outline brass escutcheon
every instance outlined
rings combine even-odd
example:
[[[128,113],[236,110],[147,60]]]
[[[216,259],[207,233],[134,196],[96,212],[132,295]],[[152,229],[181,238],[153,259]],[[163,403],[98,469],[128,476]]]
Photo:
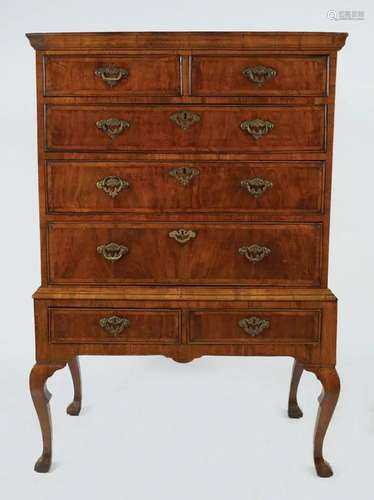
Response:
[[[247,190],[249,194],[255,198],[259,198],[265,191],[273,187],[273,183],[269,181],[256,177],[256,178],[241,180],[240,185],[243,189]]]
[[[270,321],[266,319],[262,319],[255,316],[241,319],[238,323],[239,327],[243,328],[245,332],[249,335],[253,337],[257,336],[264,330],[270,327]]]
[[[130,322],[127,318],[113,315],[115,316],[101,318],[99,321],[100,326],[104,329],[110,334],[115,337],[119,335],[124,329],[129,327]]]
[[[239,250],[239,254],[245,256],[250,262],[255,263],[262,261],[265,257],[270,255],[272,250],[264,246],[256,245],[258,244],[252,244],[254,245],[240,247]]]
[[[97,246],[97,253],[103,256],[107,260],[112,262],[116,261],[120,259],[124,256],[127,255],[129,250],[126,246],[117,244],[117,243],[112,242],[110,243]]]
[[[183,245],[185,244],[192,239],[196,237],[196,232],[195,232],[191,230],[187,230],[182,228],[180,229],[169,232],[169,237],[175,240],[180,244]]]
[[[196,113],[191,112],[186,110],[181,110],[183,111],[176,112],[170,115],[170,119],[174,122],[181,128],[184,130],[188,129],[191,126],[196,123],[200,121],[200,116]]]
[[[123,79],[127,79],[129,73],[127,69],[118,67],[117,65],[109,64],[102,67],[97,68],[95,71],[95,75],[101,77],[104,82],[111,87],[116,85]]]
[[[129,188],[129,183],[124,179],[118,176],[108,176],[96,182],[97,189],[101,190],[113,198],[116,198],[121,191]]]
[[[170,170],[169,172],[170,176],[174,177],[178,182],[184,186],[186,186],[189,184],[193,177],[199,175],[199,170],[195,168],[185,167],[181,167],[179,168],[175,168]]]
[[[277,73],[275,69],[261,65],[256,65],[256,66],[245,68],[242,73],[246,78],[254,83],[259,87],[268,81],[272,80],[276,75]]]

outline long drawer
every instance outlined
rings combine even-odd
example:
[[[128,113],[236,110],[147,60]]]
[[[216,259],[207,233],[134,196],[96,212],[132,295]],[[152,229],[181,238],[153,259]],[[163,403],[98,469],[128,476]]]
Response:
[[[322,225],[318,223],[298,224],[223,224],[154,223],[142,224],[88,223],[51,223],[48,228],[49,283],[54,284],[154,284],[239,284],[299,286],[319,286],[321,278],[321,259]]]
[[[72,106],[48,105],[46,112],[46,147],[48,151],[163,151],[186,152],[267,152],[325,151],[325,106],[290,106],[286,107],[264,106],[190,106],[180,107],[167,105],[133,106]]]
[[[99,308],[95,309],[83,308],[50,308],[50,340],[54,343],[131,343],[178,344],[180,334],[180,316],[179,311],[172,310],[122,309],[105,309]]]
[[[321,313],[317,310],[268,310],[264,309],[254,310],[235,310],[229,311],[206,310],[190,311],[188,343],[218,344],[275,343],[314,343],[319,342]]]
[[[255,162],[251,163],[215,162],[163,163],[131,161],[127,162],[92,162],[50,161],[47,165],[48,191],[48,209],[51,213],[74,212],[80,213],[89,212],[107,213],[138,212],[201,212],[306,213],[322,213],[324,170],[324,162]]]
[[[181,91],[180,58],[174,55],[153,55],[149,54],[137,55],[121,55],[95,54],[93,55],[49,55],[44,57],[45,76],[44,81],[44,95],[49,96],[67,96],[71,95],[92,96],[135,96],[144,95],[155,96],[159,95],[170,96],[180,95]]]
[[[327,56],[310,56],[270,54],[260,54],[251,56],[244,55],[240,56],[224,55],[193,55],[191,66],[191,79],[192,95],[207,96],[238,96],[261,95],[268,96],[287,95],[292,96],[327,95]]]

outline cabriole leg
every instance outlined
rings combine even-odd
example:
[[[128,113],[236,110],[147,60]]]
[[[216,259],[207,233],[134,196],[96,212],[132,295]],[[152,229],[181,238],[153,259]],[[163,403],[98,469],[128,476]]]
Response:
[[[81,409],[82,393],[81,378],[79,358],[77,356],[71,360],[67,362],[70,370],[73,382],[74,390],[74,398],[71,404],[67,408],[67,413],[72,416],[76,416],[79,415]]]
[[[335,368],[307,368],[314,373],[321,382],[323,388],[322,392],[318,399],[319,403],[319,408],[315,425],[314,442],[314,461],[317,473],[321,477],[329,477],[333,475],[333,471],[330,465],[323,457],[323,444],[326,433],[337,403],[340,391],[340,382],[338,374]]]
[[[300,362],[295,359],[294,361],[291,379],[290,390],[289,394],[288,407],[288,416],[291,418],[300,418],[304,415],[298,404],[297,397],[297,392],[299,384],[304,368]]]
[[[51,464],[52,450],[52,430],[49,403],[51,395],[46,388],[46,380],[57,370],[63,368],[65,364],[58,365],[44,364],[38,364],[37,362],[31,371],[30,376],[30,388],[31,394],[40,425],[41,429],[43,444],[43,450],[42,454],[35,464],[34,470],[38,472],[48,472]]]

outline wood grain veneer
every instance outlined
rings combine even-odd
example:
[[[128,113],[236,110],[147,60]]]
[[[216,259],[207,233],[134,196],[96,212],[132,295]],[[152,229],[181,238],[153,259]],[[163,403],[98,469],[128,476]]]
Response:
[[[36,52],[40,220],[42,285],[35,293],[36,363],[30,374],[30,390],[41,427],[44,450],[34,469],[40,473],[50,470],[52,447],[47,379],[68,364],[73,381],[74,397],[66,412],[70,415],[80,414],[82,393],[78,355],[163,355],[183,363],[206,355],[229,356],[290,356],[294,361],[287,412],[292,419],[303,416],[297,401],[297,390],[303,370],[313,371],[323,386],[314,440],[314,461],[319,477],[332,476],[332,469],[322,456],[323,441],[339,395],[340,384],[336,369],[336,297],[327,287],[335,89],[337,51],[343,47],[347,34],[292,32],[152,33],[43,33],[27,35]]]

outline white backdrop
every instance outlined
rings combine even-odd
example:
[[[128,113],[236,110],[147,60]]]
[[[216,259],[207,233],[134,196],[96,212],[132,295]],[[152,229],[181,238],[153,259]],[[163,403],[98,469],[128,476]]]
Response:
[[[372,153],[374,122],[373,8],[368,0],[352,0],[349,5],[338,2],[247,1],[121,0],[0,0],[0,146],[1,214],[0,275],[1,279],[0,388],[1,397],[0,488],[8,499],[61,499],[71,495],[92,500],[106,498],[189,500],[235,500],[351,499],[368,500],[373,498],[374,429],[373,350],[374,321],[372,317],[373,249],[373,208],[374,170]],[[38,286],[40,274],[37,199],[37,178],[34,53],[24,36],[24,32],[63,31],[124,31],[129,30],[247,30],[348,31],[350,35],[339,57],[338,67],[329,285],[339,298],[339,337],[338,368],[342,377],[342,395],[326,441],[326,455],[335,469],[335,476],[327,481],[316,477],[312,465],[312,433],[319,387],[312,374],[305,374],[299,391],[305,417],[297,422],[286,419],[286,403],[291,364],[290,359],[203,358],[183,366],[165,358],[83,358],[84,410],[79,418],[67,417],[64,408],[71,396],[71,383],[65,370],[57,373],[50,384],[55,431],[54,453],[55,463],[52,473],[38,476],[32,469],[41,445],[38,426],[27,387],[29,371],[34,361],[32,293]],[[330,20],[327,11],[364,11],[364,21]]]

